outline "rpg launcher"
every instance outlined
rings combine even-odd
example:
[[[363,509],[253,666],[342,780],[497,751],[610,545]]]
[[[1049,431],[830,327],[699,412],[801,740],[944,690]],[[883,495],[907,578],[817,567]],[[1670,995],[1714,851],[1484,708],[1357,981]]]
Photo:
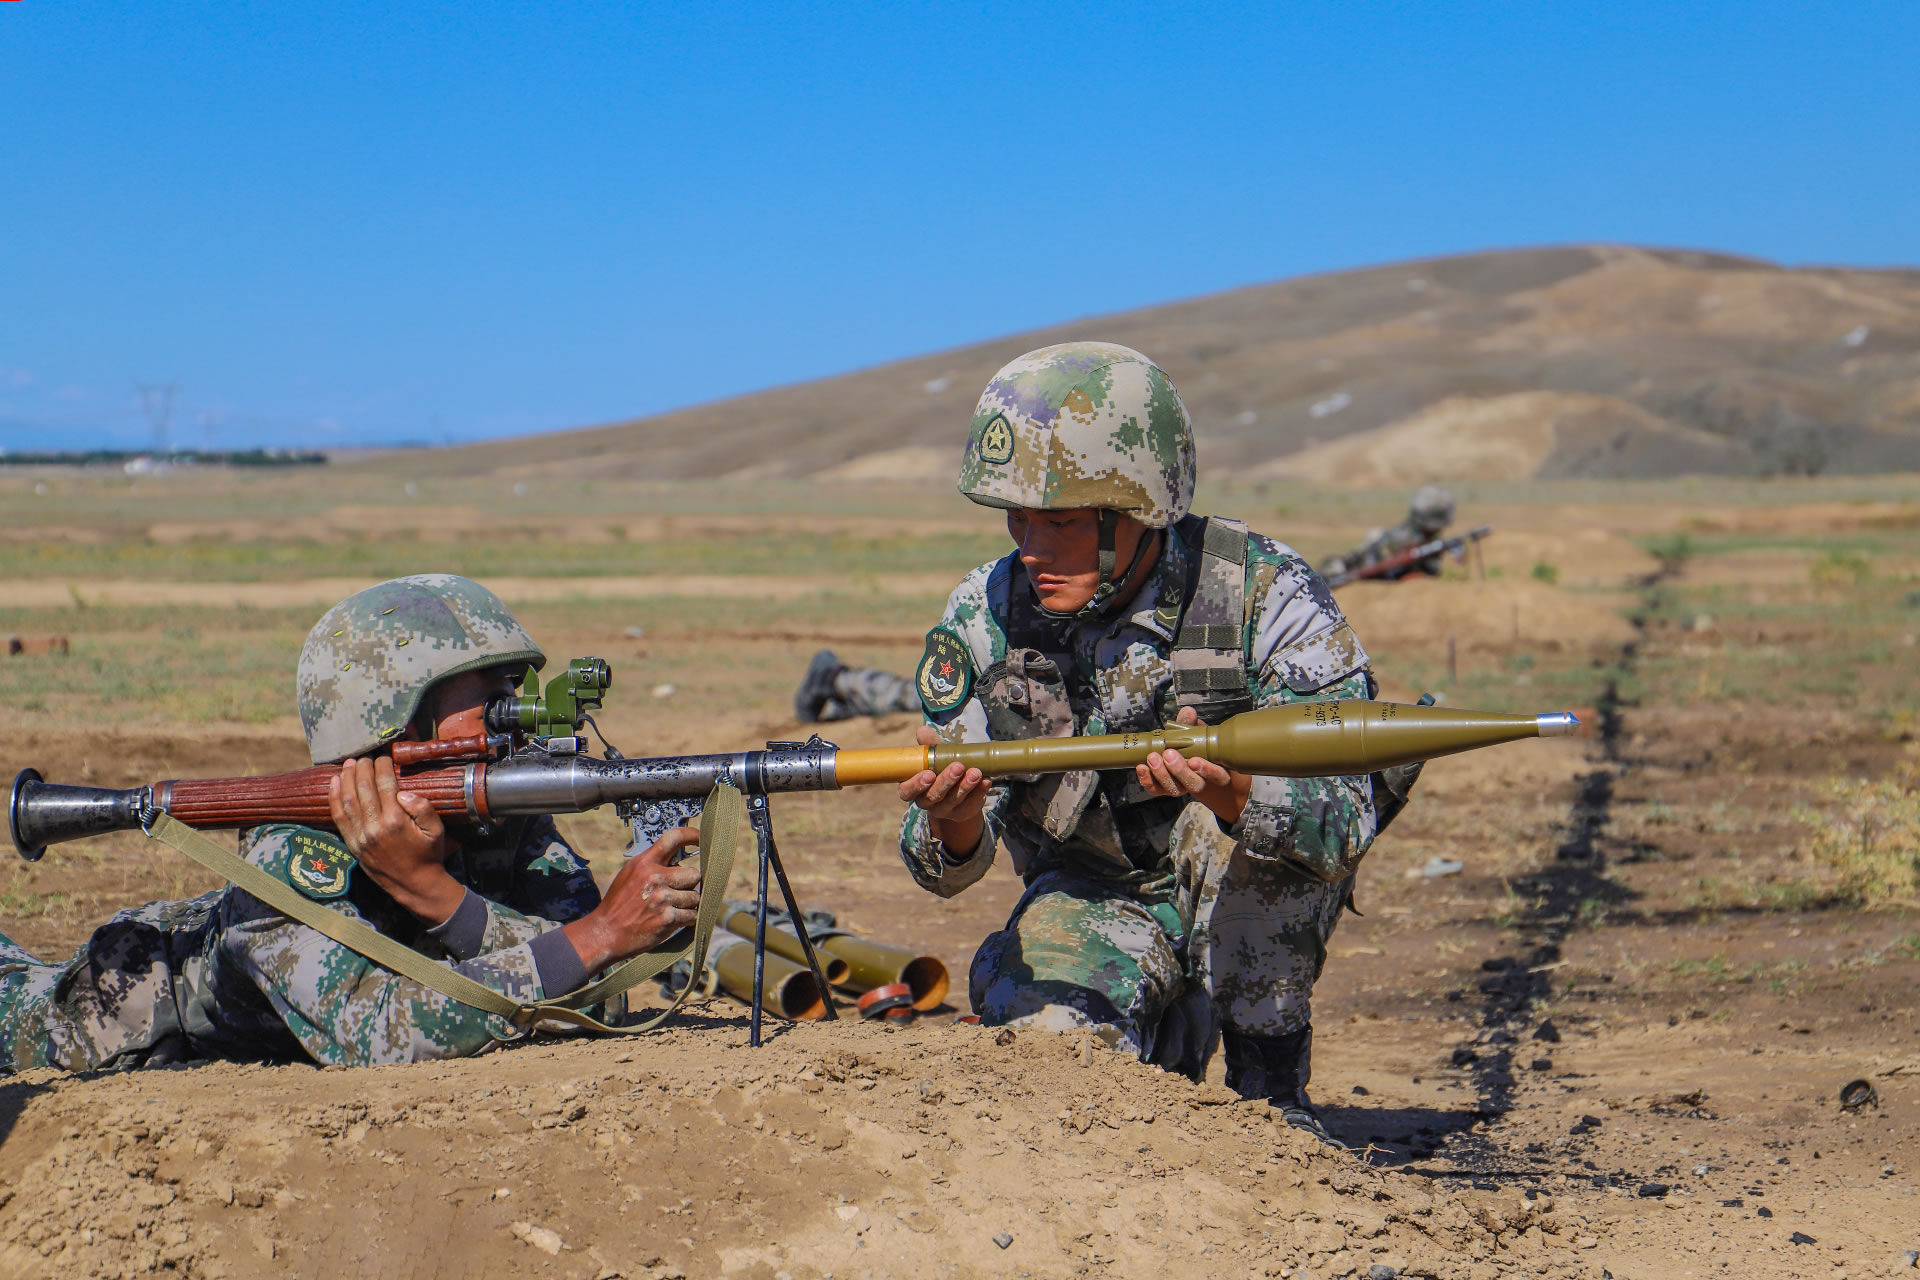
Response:
[[[994,777],[1130,768],[1169,748],[1254,775],[1306,777],[1362,774],[1520,739],[1572,733],[1579,723],[1571,713],[1509,714],[1359,700],[1296,703],[1243,713],[1214,726],[1173,724],[1155,730],[1095,736],[845,750],[823,740],[768,743],[764,750],[628,759],[612,747],[593,757],[579,733],[613,681],[604,660],[575,659],[540,692],[531,669],[520,693],[497,700],[485,710],[487,733],[456,741],[396,741],[389,748],[406,790],[427,799],[448,823],[482,826],[508,817],[576,813],[608,805],[632,825],[635,851],[697,811],[699,798],[721,783],[742,791],[759,850],[752,1042],[758,1044],[770,871],[779,880],[791,929],[802,919],[771,833],[769,796],[897,782],[956,762]],[[327,791],[340,766],[325,765],[272,776],[160,781],[130,790],[50,784],[30,767],[15,777],[8,809],[10,834],[21,857],[36,861],[50,844],[114,831],[146,829],[163,813],[194,828],[243,828],[271,822],[331,827]],[[820,993],[830,985],[804,925],[797,936]]]
[[[392,745],[404,788],[427,799],[448,823],[483,824],[514,816],[576,813],[611,804],[628,817],[655,803],[699,797],[723,781],[752,796],[898,782],[957,762],[991,777],[1130,768],[1169,748],[1252,775],[1306,777],[1362,774],[1525,738],[1569,735],[1579,723],[1571,713],[1514,714],[1359,700],[1296,703],[1239,714],[1215,726],[1172,724],[1151,731],[948,745],[843,749],[819,739],[732,753],[635,758],[591,756],[576,738],[564,750],[550,737],[506,753],[494,738]],[[327,787],[340,768],[330,764],[273,776],[161,781],[131,790],[50,784],[29,768],[16,777],[8,813],[14,844],[24,858],[35,861],[50,844],[111,831],[140,829],[159,811],[198,828],[243,828],[270,822],[330,827]]]
[[[1449,554],[1458,559],[1464,555],[1465,549],[1491,533],[1492,526],[1481,526],[1457,536],[1432,540],[1403,550],[1381,560],[1326,577],[1328,587],[1338,587],[1356,580],[1376,578],[1395,578],[1430,557]]]

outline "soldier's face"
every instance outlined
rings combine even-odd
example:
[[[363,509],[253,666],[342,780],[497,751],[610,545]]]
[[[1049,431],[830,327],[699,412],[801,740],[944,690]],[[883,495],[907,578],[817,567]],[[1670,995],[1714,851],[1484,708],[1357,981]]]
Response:
[[[1007,516],[1008,530],[1043,607],[1056,612],[1071,613],[1091,602],[1099,583],[1098,550],[1098,513],[1093,507],[1053,511],[1011,509]],[[1115,532],[1117,573],[1130,563],[1147,528],[1129,517],[1120,516]]]
[[[484,710],[488,701],[514,693],[515,687],[512,677],[503,671],[475,671],[461,673],[445,680],[434,687],[427,699],[427,717],[434,726],[434,738],[444,740],[484,734]]]

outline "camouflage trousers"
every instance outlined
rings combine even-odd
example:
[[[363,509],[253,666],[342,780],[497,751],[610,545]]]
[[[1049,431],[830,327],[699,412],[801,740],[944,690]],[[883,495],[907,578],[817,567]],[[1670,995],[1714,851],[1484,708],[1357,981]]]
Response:
[[[40,960],[0,933],[0,1075],[42,1066],[84,1071],[117,1064],[115,1060],[131,1049],[139,1060],[156,1060],[149,1053],[155,1046],[181,1040],[170,986],[163,938],[128,929],[57,964]],[[102,991],[96,946],[118,946],[118,959],[130,961],[127,972],[116,972],[113,991]],[[160,949],[142,966],[134,951]]]
[[[834,676],[832,697],[822,706],[817,719],[827,721],[921,711],[921,702],[910,680],[893,673],[878,669],[849,667],[841,670]]]
[[[1203,856],[1184,860],[1176,899],[1151,904],[1114,885],[1061,870],[1036,876],[1005,927],[984,940],[971,965],[971,1003],[985,1024],[1013,1023],[1061,1030],[1084,1026],[1110,1046],[1189,1075],[1199,1076],[1222,1030],[1269,1038],[1297,1032],[1310,1021],[1312,989],[1324,966],[1327,947],[1351,888],[1351,879],[1327,884],[1277,863],[1249,858],[1244,849],[1221,836]]]

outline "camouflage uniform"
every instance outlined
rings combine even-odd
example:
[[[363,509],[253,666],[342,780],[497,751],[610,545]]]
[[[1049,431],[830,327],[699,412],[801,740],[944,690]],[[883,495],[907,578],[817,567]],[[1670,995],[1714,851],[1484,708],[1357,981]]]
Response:
[[[971,971],[974,1007],[986,1021],[1008,1021],[1054,1007],[1046,1021],[1098,1025],[1109,1042],[1153,1058],[1155,1029],[1184,985],[1185,969],[1211,990],[1225,1026],[1256,1035],[1292,1034],[1308,1021],[1310,994],[1354,869],[1375,834],[1373,798],[1368,778],[1256,779],[1245,812],[1230,830],[1198,802],[1148,796],[1130,770],[1004,782],[989,797],[982,846],[958,856],[936,844],[924,810],[907,811],[901,849],[910,873],[929,891],[951,897],[984,876],[1001,843],[1029,888],[1008,927],[985,942]],[[976,686],[964,705],[927,716],[946,742],[1151,730],[1172,721],[1177,709],[1171,653],[1191,548],[1191,526],[1172,530],[1156,571],[1122,617],[1075,623],[1060,636],[1070,669],[1032,649],[1009,651],[1008,628],[1018,592],[1033,594],[1014,555],[975,570],[953,594],[940,626],[964,641]],[[1291,550],[1256,534],[1248,539],[1246,663],[1257,708],[1311,698],[1366,698],[1372,693],[1364,652],[1318,577]],[[1087,912],[1057,899],[1059,895],[1096,904]]]
[[[881,669],[850,667],[840,663],[830,649],[815,654],[795,698],[796,717],[803,722],[823,722],[919,711],[921,703],[911,680]]]
[[[1416,493],[1406,519],[1392,527],[1372,531],[1362,545],[1323,564],[1319,572],[1329,577],[1354,571],[1382,561],[1409,548],[1433,541],[1441,535],[1453,519],[1455,508],[1453,496],[1446,490],[1435,486],[1426,486]],[[1438,552],[1406,567],[1380,576],[1385,580],[1395,580],[1413,571],[1435,576],[1442,572],[1444,556]]]
[[[117,914],[63,965],[42,962],[0,935],[0,1072],[49,1065],[72,1069],[112,1069],[209,1057],[363,1065],[466,1055],[519,1035],[505,1020],[461,1004],[390,972],[232,886],[189,901],[153,903]],[[587,865],[566,845],[550,818],[514,819],[456,844],[447,869],[469,892],[449,920],[425,928],[357,867],[337,835],[294,825],[265,825],[241,833],[241,855],[327,907],[351,915],[521,1002],[571,991],[585,978],[577,953],[559,927],[597,907],[599,894]],[[433,684],[455,673],[509,664],[543,665],[544,656],[492,592],[465,579],[427,575],[384,583],[343,601],[317,623],[303,651],[297,683],[299,707],[315,764],[361,755],[403,734]]]
[[[820,720],[836,720],[864,716],[879,716],[920,710],[919,698],[910,680],[897,674],[879,669],[849,667],[841,670],[834,678],[833,697],[822,710]]]
[[[120,912],[62,965],[40,961],[0,935],[0,1072],[48,1065],[73,1070],[126,1068],[205,1058],[367,1065],[469,1055],[520,1034],[506,1023],[386,970],[232,886],[188,901],[154,903]],[[588,868],[545,817],[509,821],[485,839],[462,844],[448,869],[471,893],[447,924],[425,929],[362,872],[350,871],[346,891],[326,903],[522,1002],[559,994],[580,984],[577,955],[570,969],[546,954],[567,941],[554,931],[596,907],[600,895]],[[252,863],[299,886],[289,872],[294,857],[345,848],[330,834],[292,825],[268,825],[243,832],[239,851]]]
[[[984,941],[970,970],[970,998],[985,1022],[1089,1027],[1109,1044],[1191,1074],[1203,1068],[1217,1029],[1227,1034],[1230,1082],[1247,1096],[1271,1096],[1259,1053],[1238,1050],[1306,1032],[1310,995],[1354,870],[1377,828],[1370,778],[1255,779],[1243,815],[1228,829],[1198,801],[1150,796],[1130,770],[1005,779],[989,795],[979,847],[951,851],[934,838],[929,814],[915,806],[904,817],[900,853],[918,884],[945,898],[981,879],[1003,843],[1028,888],[1005,928]],[[1366,655],[1321,580],[1292,550],[1230,522],[1184,516],[1194,470],[1184,411],[1163,372],[1127,349],[1081,343],[1025,356],[995,377],[977,410],[960,485],[969,497],[1011,507],[1037,488],[1062,507],[1110,501],[1115,472],[1071,451],[1069,421],[1140,460],[1126,513],[1166,532],[1159,561],[1118,612],[1090,608],[1067,618],[1042,611],[1017,553],[974,570],[953,593],[916,675],[929,721],[946,742],[1148,730],[1169,723],[1184,704],[1211,722],[1240,707],[1372,695]],[[1207,601],[1233,600],[1232,615],[1207,614]],[[1030,471],[1006,481],[996,468]],[[1197,633],[1211,648],[1184,644]]]

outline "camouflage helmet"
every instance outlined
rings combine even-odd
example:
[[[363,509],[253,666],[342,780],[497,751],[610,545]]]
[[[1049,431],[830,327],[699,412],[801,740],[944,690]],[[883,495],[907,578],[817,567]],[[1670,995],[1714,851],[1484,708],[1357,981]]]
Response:
[[[1141,353],[1111,342],[1074,342],[1042,348],[1017,358],[995,374],[977,403],[961,468],[959,490],[974,502],[993,507],[1053,510],[1090,507],[1119,512],[1153,529],[1170,527],[1189,511],[1195,484],[1195,452],[1189,416],[1168,374]]]
[[[458,673],[506,664],[544,666],[545,655],[496,594],[470,579],[446,574],[425,574],[394,579],[356,593],[328,610],[310,632],[300,655],[296,680],[298,707],[314,764],[329,764],[365,753],[404,734],[432,685]]]
[[[1414,527],[1428,533],[1437,533],[1451,523],[1455,514],[1455,499],[1449,490],[1436,485],[1426,485],[1416,492],[1410,505],[1409,520]]]

